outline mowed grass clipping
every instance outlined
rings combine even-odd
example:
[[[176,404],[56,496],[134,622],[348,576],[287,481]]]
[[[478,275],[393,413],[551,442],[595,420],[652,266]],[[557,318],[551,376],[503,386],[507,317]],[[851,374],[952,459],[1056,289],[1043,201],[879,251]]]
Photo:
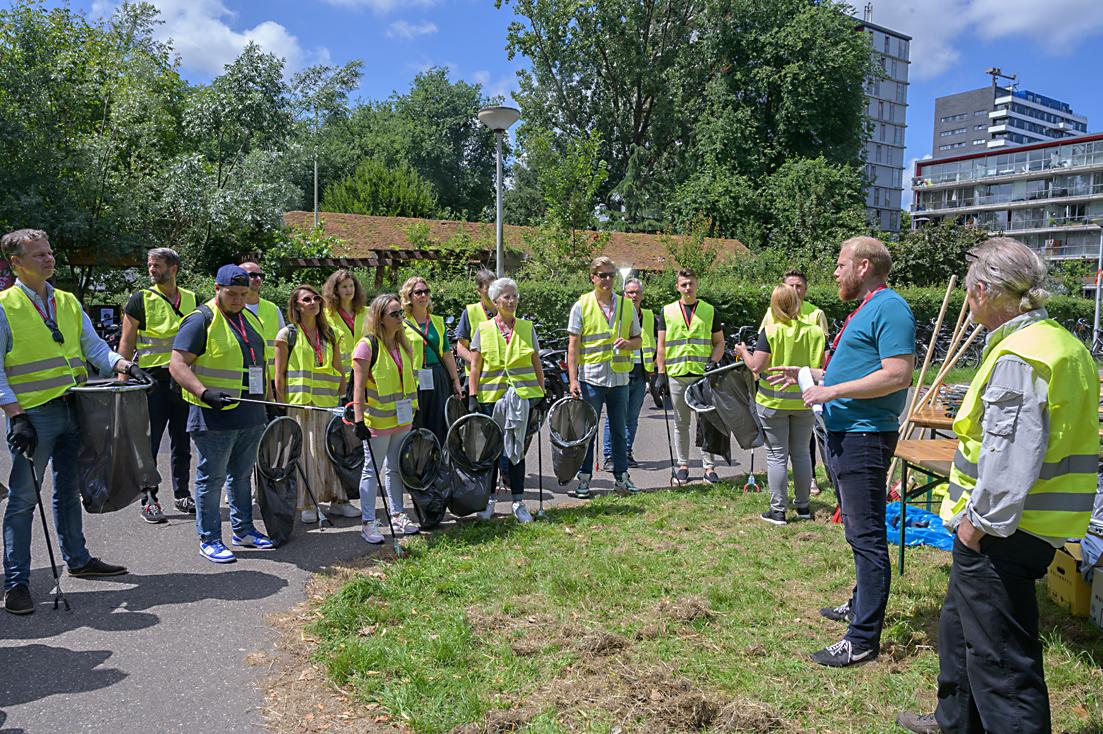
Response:
[[[908,550],[907,575],[900,580],[895,569],[881,656],[876,662],[847,670],[822,669],[806,658],[809,652],[840,639],[846,627],[819,617],[818,607],[845,602],[853,580],[852,559],[840,526],[827,523],[831,507],[813,502],[818,520],[775,527],[757,519],[768,498],[722,486],[599,498],[582,507],[550,510],[547,519],[522,527],[511,519],[488,523],[469,522],[408,543],[408,557],[371,568],[325,601],[310,633],[319,640],[316,656],[336,684],[401,727],[414,732],[722,732],[888,732],[897,710],[932,710],[937,669],[937,622],[950,564],[950,554],[923,548]],[[1103,639],[1089,620],[1073,620],[1049,603],[1039,584],[1047,665],[1056,732],[1103,732]]]

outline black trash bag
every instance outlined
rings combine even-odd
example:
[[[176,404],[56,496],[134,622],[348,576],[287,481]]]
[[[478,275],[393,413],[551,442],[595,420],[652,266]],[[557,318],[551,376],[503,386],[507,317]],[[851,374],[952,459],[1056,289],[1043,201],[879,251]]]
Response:
[[[421,527],[428,529],[439,525],[445,514],[450,493],[448,474],[439,442],[430,430],[422,428],[408,432],[400,447],[400,474],[404,487],[411,497],[418,513]]]
[[[501,428],[491,417],[480,414],[469,414],[456,421],[449,430],[445,444],[450,484],[450,495],[447,508],[456,516],[464,516],[485,509],[490,499],[494,484],[497,463],[502,453],[504,444]]]
[[[257,486],[256,496],[266,533],[274,545],[278,547],[290,540],[296,520],[298,469],[302,454],[303,440],[301,426],[290,417],[277,417],[268,424],[263,433],[258,447],[256,464]]]
[[[584,462],[589,445],[597,430],[597,415],[592,406],[584,400],[566,397],[553,404],[548,415],[549,431],[552,448],[552,461],[553,471],[560,485],[565,485],[574,478]]]
[[[334,466],[347,498],[351,500],[359,497],[359,486],[364,459],[363,443],[355,434],[353,426],[346,424],[339,416],[333,416],[327,427],[325,444],[327,456]]]
[[[729,466],[732,466],[730,434],[717,414],[712,402],[712,389],[708,379],[702,378],[690,386],[685,393],[685,399],[688,406],[697,415],[695,445],[705,451],[724,458]]]
[[[449,428],[459,419],[468,414],[467,403],[466,399],[459,398],[454,395],[450,395],[446,401],[445,408],[445,417],[446,423]]]
[[[705,376],[712,390],[712,404],[716,410],[716,416],[741,447],[745,450],[762,446],[765,441],[763,431],[756,407],[755,396],[757,391],[753,372],[741,362],[719,369]]]
[[[107,380],[95,380],[71,389],[76,396],[80,439],[77,468],[83,507],[88,513],[99,514],[119,510],[133,503],[148,489],[158,487],[161,481],[151,446],[147,391],[152,388],[152,384]]]

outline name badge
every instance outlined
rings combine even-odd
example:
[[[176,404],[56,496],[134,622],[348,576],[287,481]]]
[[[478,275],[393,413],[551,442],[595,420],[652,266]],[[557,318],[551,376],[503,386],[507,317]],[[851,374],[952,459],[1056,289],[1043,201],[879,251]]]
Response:
[[[248,369],[248,384],[249,394],[263,396],[265,392],[265,369],[261,366],[250,366]]]
[[[419,369],[417,372],[417,379],[420,390],[435,390],[434,386],[433,371],[430,369]]]
[[[411,399],[403,399],[396,402],[396,417],[398,425],[409,424],[413,422],[413,408]]]

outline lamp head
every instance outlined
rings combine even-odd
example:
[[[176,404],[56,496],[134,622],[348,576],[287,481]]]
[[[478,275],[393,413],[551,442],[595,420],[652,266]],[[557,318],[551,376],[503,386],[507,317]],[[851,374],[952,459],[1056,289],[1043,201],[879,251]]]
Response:
[[[478,117],[480,122],[496,133],[502,133],[514,124],[520,118],[520,110],[512,107],[504,106],[492,106],[481,109],[478,113]]]

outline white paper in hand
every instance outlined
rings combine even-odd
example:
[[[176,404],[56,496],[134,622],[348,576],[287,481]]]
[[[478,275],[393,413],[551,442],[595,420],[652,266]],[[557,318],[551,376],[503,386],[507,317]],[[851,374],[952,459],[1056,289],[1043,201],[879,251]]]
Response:
[[[799,369],[797,381],[802,392],[815,385],[815,383],[809,367],[803,367]],[[820,404],[812,405],[812,410],[817,417],[822,417],[823,406]]]

